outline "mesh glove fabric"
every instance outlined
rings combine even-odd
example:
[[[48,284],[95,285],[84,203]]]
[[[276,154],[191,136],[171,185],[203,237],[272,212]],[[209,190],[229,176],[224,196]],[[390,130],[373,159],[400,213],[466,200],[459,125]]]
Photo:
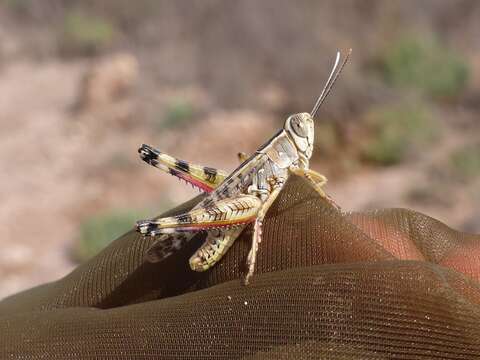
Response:
[[[245,288],[240,280],[245,270],[245,262],[251,240],[251,228],[247,228],[218,265],[204,273],[193,273],[188,266],[188,258],[202,242],[204,235],[200,234],[185,248],[158,265],[145,262],[144,254],[153,241],[131,231],[115,241],[98,255],[62,279],[15,295],[0,302],[0,359],[45,359],[307,359],[471,359],[480,358],[480,236],[460,233],[425,215],[406,209],[392,209],[363,213],[342,213],[331,207],[302,178],[292,177],[279,197],[267,214],[255,274],[250,285]],[[199,197],[167,213],[178,213],[190,208],[199,201]]]

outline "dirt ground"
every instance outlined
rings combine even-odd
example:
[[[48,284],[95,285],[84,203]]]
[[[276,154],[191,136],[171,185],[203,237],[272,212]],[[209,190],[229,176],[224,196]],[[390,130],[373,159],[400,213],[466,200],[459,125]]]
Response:
[[[152,198],[163,204],[183,201],[194,195],[195,191],[143,164],[138,158],[136,150],[142,142],[157,144],[165,150],[195,161],[231,169],[237,164],[235,148],[251,151],[267,137],[273,127],[272,121],[246,111],[212,114],[199,125],[183,132],[181,140],[178,135],[151,136],[144,130],[130,130],[128,136],[114,131],[100,135],[98,125],[72,114],[71,108],[76,100],[87,64],[80,62],[39,64],[24,62],[5,66],[0,75],[1,150],[0,162],[4,176],[0,192],[1,203],[0,238],[0,297],[63,276],[75,266],[68,257],[68,250],[75,239],[78,224],[88,214],[112,207],[143,207],[147,204],[156,207]],[[212,125],[221,127],[226,131],[216,137],[216,142],[209,141]],[[110,163],[120,156],[127,163],[128,170]],[[248,139],[239,136],[229,139],[227,134],[254,133]]]

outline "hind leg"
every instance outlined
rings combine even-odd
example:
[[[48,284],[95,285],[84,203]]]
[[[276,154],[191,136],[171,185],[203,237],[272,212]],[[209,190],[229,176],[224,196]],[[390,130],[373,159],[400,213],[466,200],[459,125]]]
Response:
[[[188,183],[206,192],[211,192],[229,175],[225,171],[205,166],[203,166],[191,163],[175,158],[156,149],[148,145],[143,144],[138,150],[139,153],[142,160],[155,167],[179,178],[184,180]]]
[[[206,271],[215,265],[226,253],[233,244],[243,230],[245,226],[239,226],[234,228],[225,230],[218,230],[209,232],[204,243],[192,256],[189,261],[190,266],[192,270],[200,272]]]

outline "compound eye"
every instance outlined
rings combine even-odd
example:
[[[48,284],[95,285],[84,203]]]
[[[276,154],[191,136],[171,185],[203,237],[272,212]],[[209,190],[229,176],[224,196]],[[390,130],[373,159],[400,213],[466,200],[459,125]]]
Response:
[[[292,124],[292,128],[296,135],[303,137],[307,137],[307,133],[306,124],[298,119],[294,118],[292,121],[291,126]]]

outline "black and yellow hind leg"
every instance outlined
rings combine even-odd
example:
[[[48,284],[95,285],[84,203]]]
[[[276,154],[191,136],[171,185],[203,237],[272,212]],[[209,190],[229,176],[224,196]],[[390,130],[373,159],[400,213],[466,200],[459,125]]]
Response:
[[[219,261],[238,236],[244,225],[255,221],[258,212],[262,205],[262,201],[254,195],[241,195],[233,198],[221,200],[207,207],[195,209],[179,215],[152,220],[142,220],[137,223],[137,231],[146,236],[162,235],[148,251],[147,255],[151,261],[157,262],[171,254],[191,238],[191,234],[200,231],[210,232],[205,243],[190,259],[191,269],[197,271],[205,271]]]
[[[191,257],[189,261],[190,268],[195,271],[202,272],[208,270],[218,262],[222,258],[238,237],[245,227],[239,226],[230,229],[222,230],[218,229],[213,231],[209,231],[206,239],[204,243]]]
[[[156,149],[148,145],[144,144],[138,149],[138,151],[142,160],[151,165],[168,173],[177,177],[206,192],[212,192],[228,175],[225,171],[205,166],[194,164],[175,158]]]
[[[142,220],[137,223],[137,231],[145,235],[155,236],[162,234],[169,234],[179,232],[190,232],[201,231],[218,228],[229,228],[234,226],[253,222],[259,209],[260,209],[262,202],[259,198],[253,195],[242,195],[217,201],[207,207],[196,208],[188,212],[179,215],[152,220]]]

